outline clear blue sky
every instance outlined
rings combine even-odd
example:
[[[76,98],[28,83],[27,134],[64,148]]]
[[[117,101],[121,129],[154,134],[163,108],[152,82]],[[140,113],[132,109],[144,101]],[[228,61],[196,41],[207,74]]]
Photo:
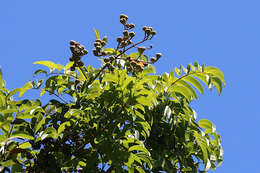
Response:
[[[130,21],[136,24],[138,30],[145,25],[152,26],[158,33],[152,42],[154,46],[152,53],[161,52],[164,56],[157,65],[157,71],[160,73],[165,71],[169,72],[174,66],[185,65],[196,60],[201,64],[217,66],[224,72],[227,84],[220,97],[215,90],[199,96],[199,100],[193,103],[193,107],[197,111],[199,119],[204,118],[210,119],[216,126],[223,138],[224,156],[224,163],[214,172],[219,173],[231,173],[260,172],[259,161],[259,141],[260,120],[259,111],[259,87],[260,81],[258,73],[260,58],[260,0],[254,0],[189,0],[164,0],[158,1],[136,0],[126,1],[112,0],[108,1],[64,0],[46,0],[42,1],[28,0],[0,0],[0,62],[7,85],[11,89],[23,86],[32,76],[32,72],[38,68],[33,62],[41,60],[49,60],[63,64],[67,63],[70,55],[68,44],[71,39],[81,42],[91,51],[94,37],[93,27],[97,28],[102,35],[107,35],[112,45],[115,41],[111,39],[119,35],[122,27],[119,22],[119,16],[122,12],[128,15]],[[94,56],[87,56],[84,60],[85,64],[90,64],[98,67],[99,63]],[[37,97],[38,93],[26,94],[25,97]]]

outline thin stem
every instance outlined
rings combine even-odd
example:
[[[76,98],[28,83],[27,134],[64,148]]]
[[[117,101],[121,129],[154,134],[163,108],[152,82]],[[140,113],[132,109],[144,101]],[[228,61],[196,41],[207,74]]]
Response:
[[[87,77],[84,70],[83,71],[82,67],[79,67],[79,69],[86,79],[87,79]]]
[[[68,102],[67,101],[57,94],[48,90],[44,89],[46,91],[50,94],[52,94],[59,98],[61,100],[66,104],[68,104]],[[35,89],[39,90],[39,88],[33,88],[31,89]]]
[[[172,82],[168,88],[169,88],[179,81],[180,80],[190,75],[202,73],[206,73],[204,72],[192,72],[194,73],[189,73],[182,76],[173,82]]]
[[[119,59],[117,58],[122,55],[130,49],[150,39],[146,38],[141,41],[137,43],[132,45],[124,50],[124,51],[117,55],[116,55],[115,59]],[[91,85],[93,81],[95,81],[98,77],[105,69],[107,66],[108,65],[104,65],[96,75],[95,75],[93,79],[88,82],[87,86]]]

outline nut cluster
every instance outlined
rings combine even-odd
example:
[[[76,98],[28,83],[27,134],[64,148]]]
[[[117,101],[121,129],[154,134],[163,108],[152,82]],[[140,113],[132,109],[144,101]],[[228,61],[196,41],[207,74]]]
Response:
[[[128,71],[131,72],[138,72],[143,71],[144,67],[147,67],[148,66],[148,62],[142,61],[144,60],[139,60],[132,57],[128,57],[126,58],[127,62],[126,64],[125,64]]]
[[[128,16],[127,16],[123,14],[121,14],[120,17],[120,21],[124,26],[123,36],[117,38],[118,46],[117,48],[123,48],[127,46],[132,44],[131,38],[132,39],[133,39],[135,35],[135,33],[133,32],[129,32],[129,30],[134,28],[135,26],[134,24],[130,24],[126,23],[128,19]]]
[[[98,57],[102,56],[106,56],[107,54],[107,52],[106,52],[101,49],[106,45],[107,39],[107,37],[104,37],[103,40],[97,39],[95,40],[94,45],[95,49],[93,49],[93,54],[96,56],[100,56]]]
[[[88,51],[84,48],[84,46],[79,43],[75,41],[71,40],[70,43],[70,49],[72,53],[72,57],[69,58],[69,60],[74,62],[72,67],[71,68],[70,67],[71,71],[75,71],[76,66],[77,67],[81,67],[85,65],[84,64],[81,60],[82,56],[86,55],[87,53],[88,55]]]
[[[156,62],[161,58],[162,54],[160,53],[156,53],[156,59],[155,57],[151,57],[150,61],[151,59],[151,63],[155,63]]]
[[[115,56],[111,56],[107,58],[104,58],[104,61],[106,65],[110,71],[113,71],[115,68],[111,63],[116,59]]]
[[[145,38],[151,39],[153,37],[156,35],[156,31],[152,29],[154,28],[145,26],[141,29],[145,32]],[[150,35],[150,38],[149,37]]]

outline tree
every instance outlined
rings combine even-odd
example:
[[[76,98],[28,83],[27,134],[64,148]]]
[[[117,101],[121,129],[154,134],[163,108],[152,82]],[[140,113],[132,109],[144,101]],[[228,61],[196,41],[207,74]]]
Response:
[[[36,80],[27,83],[21,88],[10,91],[5,87],[5,83],[0,72],[0,170],[8,172],[82,172],[127,172],[131,173],[136,172],[203,172],[220,165],[223,159],[223,152],[221,144],[221,138],[212,122],[206,119],[196,120],[197,115],[190,106],[190,102],[198,98],[196,90],[203,94],[203,82],[210,89],[214,87],[221,93],[222,87],[225,83],[223,73],[215,67],[200,65],[196,62],[185,67],[181,66],[161,75],[156,74],[153,65],[163,56],[159,53],[150,58],[144,54],[153,47],[139,47],[142,43],[151,40],[157,33],[150,27],[143,27],[144,37],[140,42],[132,42],[136,34],[131,31],[136,25],[127,23],[128,19],[127,15],[120,15],[120,21],[124,28],[122,37],[118,37],[116,48],[105,48],[108,38],[101,39],[99,32],[95,29],[96,38],[93,52],[104,64],[99,68],[84,65],[81,58],[89,52],[81,44],[75,41],[70,41],[72,56],[69,63],[65,66],[48,61],[39,61],[34,63],[49,67],[49,72],[42,69],[35,71]],[[39,99],[33,100],[26,99],[16,100],[12,97],[18,92],[20,97],[29,89],[40,90],[40,96],[48,94],[54,97],[44,106]]]

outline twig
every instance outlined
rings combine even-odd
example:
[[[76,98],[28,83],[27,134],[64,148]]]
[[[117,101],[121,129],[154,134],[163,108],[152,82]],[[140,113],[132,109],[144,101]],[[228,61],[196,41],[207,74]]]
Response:
[[[68,104],[68,102],[67,101],[57,94],[48,90],[44,89],[46,91],[50,94],[52,94],[59,98],[61,100],[66,104]],[[33,88],[31,89],[35,89],[39,90],[39,88]]]

